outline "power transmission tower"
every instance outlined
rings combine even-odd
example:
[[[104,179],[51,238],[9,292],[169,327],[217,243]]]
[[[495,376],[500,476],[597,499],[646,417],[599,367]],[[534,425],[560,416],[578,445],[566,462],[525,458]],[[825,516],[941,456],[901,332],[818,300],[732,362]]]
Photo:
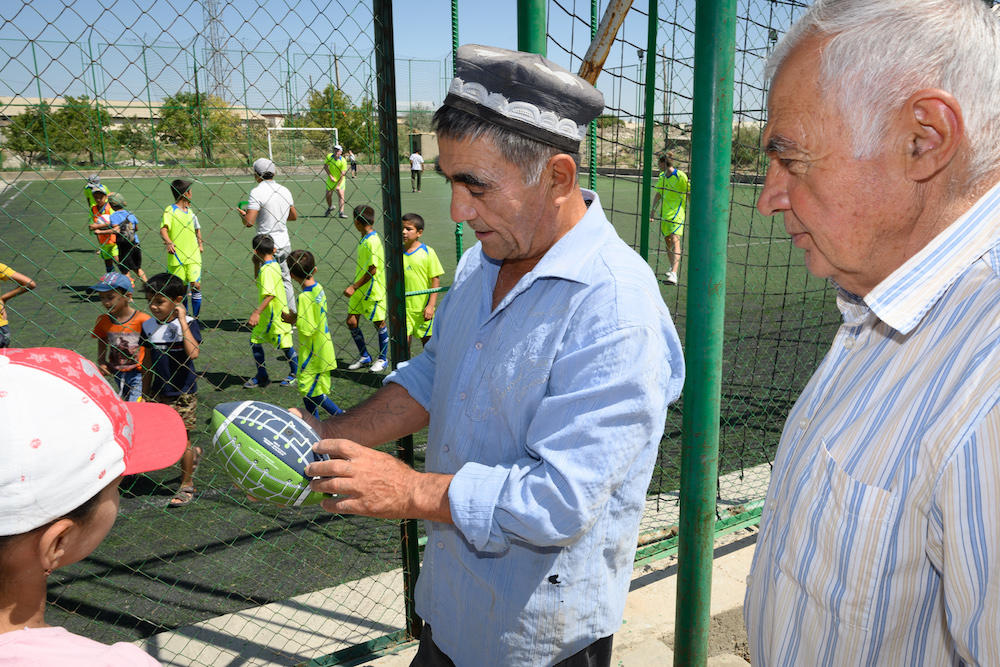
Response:
[[[227,78],[224,71],[225,57],[220,4],[219,0],[201,0],[204,16],[204,29],[209,51],[205,70],[208,75],[207,93],[222,99],[229,99],[229,93],[226,83]]]

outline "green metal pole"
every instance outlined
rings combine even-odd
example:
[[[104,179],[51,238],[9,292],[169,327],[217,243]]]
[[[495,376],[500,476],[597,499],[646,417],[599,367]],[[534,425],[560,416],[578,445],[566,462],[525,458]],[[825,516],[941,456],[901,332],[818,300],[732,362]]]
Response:
[[[150,132],[152,143],[152,161],[154,166],[158,164],[157,157],[157,148],[155,132],[155,126],[154,115],[151,103],[151,97],[149,84],[151,80],[148,75],[148,69],[146,57],[146,51],[147,47],[143,44],[142,54],[144,73],[147,83],[146,87],[147,93],[147,104],[149,109],[150,119]]]
[[[693,109],[691,217],[689,231],[687,326],[685,345],[687,370],[682,440],[676,631],[674,666],[704,666],[707,662],[718,461],[722,351],[725,302],[727,230],[730,201],[730,188],[736,0],[698,0],[696,7],[695,58]]]
[[[91,65],[92,77],[94,81],[95,97],[94,101],[95,107],[95,114],[97,118],[98,136],[100,140],[102,160],[102,166],[107,164],[106,150],[104,138],[104,128],[100,111],[97,83],[96,78],[96,70],[94,67],[94,62],[92,58]]]
[[[589,184],[589,189],[596,191],[597,183],[597,120],[595,119],[589,123],[589,161],[590,165]],[[596,37],[598,28],[598,0],[591,0],[591,42]]]
[[[453,77],[457,75],[457,51],[459,47],[458,5],[458,0],[452,0],[451,6],[452,28],[452,49]],[[455,227],[456,260],[460,260],[463,253],[463,222],[458,222]]]
[[[525,52],[534,53],[546,56],[547,41],[546,30],[546,7],[545,0],[517,0],[518,50]]]
[[[406,342],[405,287],[402,258],[403,252],[396,97],[396,82],[392,9],[392,0],[374,0],[373,7],[377,80],[379,129],[384,229],[385,229],[390,352],[394,365],[409,359],[409,352]],[[403,520],[400,525],[403,557],[404,597],[407,631],[412,637],[419,637],[422,629],[422,621],[415,611],[414,592],[419,569],[418,522],[413,520]],[[397,455],[411,467],[414,463],[412,435],[397,441]]]
[[[39,109],[41,117],[46,150],[48,166],[52,167],[51,148],[47,131],[46,111],[46,106],[43,101],[41,93],[39,71],[38,73],[37,57],[35,49],[35,42],[33,39],[31,42],[35,73],[36,84],[39,98]]]
[[[201,164],[202,168],[206,168],[206,148],[204,134],[204,125],[202,111],[202,100],[199,87],[198,78],[198,67],[194,44],[192,44],[193,74],[194,72],[196,115],[199,133],[199,141],[201,145]]]
[[[649,4],[646,71],[644,122],[644,137],[642,183],[642,198],[640,222],[640,254],[648,263],[649,253],[649,219],[650,215],[653,160],[653,145],[655,130],[655,119],[654,115],[655,93],[656,41],[658,29],[658,0],[650,0]]]

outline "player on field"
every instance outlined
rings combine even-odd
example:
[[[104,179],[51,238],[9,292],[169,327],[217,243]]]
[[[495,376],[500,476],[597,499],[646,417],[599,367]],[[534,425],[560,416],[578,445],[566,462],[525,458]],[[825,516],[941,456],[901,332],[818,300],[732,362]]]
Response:
[[[660,217],[661,233],[665,237],[671,268],[666,277],[666,283],[673,285],[677,285],[679,267],[682,251],[682,238],[685,221],[685,209],[690,191],[689,177],[673,165],[673,155],[669,153],[659,157],[658,164],[661,173],[654,187],[655,193],[651,210],[651,220],[655,220],[657,207],[660,206]]]
[[[338,143],[334,148],[333,152],[326,155],[324,163],[324,171],[327,177],[326,190],[326,197],[327,209],[324,215],[329,216],[333,210],[332,197],[333,191],[336,190],[338,197],[340,218],[348,218],[344,211],[345,200],[346,173],[349,169],[348,162],[342,155],[342,148]]]
[[[96,234],[100,248],[100,254],[105,264],[105,273],[109,273],[114,271],[119,258],[119,249],[117,243],[116,227],[112,224],[111,218],[113,211],[108,201],[108,189],[104,186],[100,185],[89,191],[95,202],[91,209],[92,213],[92,221],[89,225],[89,230]]]
[[[16,271],[4,264],[0,263],[0,282],[11,280],[17,283],[17,287],[4,293],[0,293],[0,348],[6,348],[10,346],[11,340],[6,303],[16,297],[33,289],[37,286],[34,280]]]
[[[380,372],[387,367],[388,331],[385,325],[386,307],[385,303],[386,289],[384,266],[384,252],[381,238],[374,229],[375,213],[371,206],[357,206],[354,210],[354,224],[362,237],[359,243],[355,279],[344,291],[344,295],[350,297],[349,312],[346,323],[359,350],[361,356],[348,366],[349,370],[358,370],[369,364],[372,372]],[[379,342],[379,357],[374,362],[367,349],[366,342],[359,325],[361,316],[371,320],[377,329]]]
[[[182,279],[189,287],[191,299],[191,315],[197,319],[202,305],[201,280],[203,244],[200,225],[197,218],[190,206],[192,194],[192,182],[184,179],[177,179],[172,182],[170,188],[176,202],[165,209],[161,222],[160,233],[169,256],[168,263],[168,271]]]
[[[420,241],[424,228],[424,219],[416,213],[408,213],[402,217],[404,249],[403,261],[406,293],[440,288],[440,277],[445,272],[435,251]],[[418,336],[425,345],[431,337],[433,320],[438,293],[406,297],[407,344],[409,348],[414,336]]]
[[[304,250],[293,250],[288,258],[289,270],[292,278],[301,288],[296,311],[281,314],[286,323],[297,325],[301,358],[297,379],[299,391],[303,398],[307,411],[317,417],[321,407],[333,416],[344,412],[328,396],[331,388],[330,373],[337,365],[327,317],[328,311],[327,300],[323,287],[315,279],[315,259],[311,252]]]
[[[266,387],[270,382],[266,366],[266,359],[263,344],[267,343],[282,352],[289,364],[289,374],[279,385],[283,387],[291,386],[296,379],[298,360],[292,339],[291,326],[282,316],[288,309],[287,299],[280,268],[275,258],[275,243],[273,238],[266,234],[258,234],[252,241],[253,251],[260,266],[256,279],[259,303],[248,320],[248,324],[252,329],[251,342],[252,354],[257,366],[256,376],[246,381],[243,386],[248,389]]]

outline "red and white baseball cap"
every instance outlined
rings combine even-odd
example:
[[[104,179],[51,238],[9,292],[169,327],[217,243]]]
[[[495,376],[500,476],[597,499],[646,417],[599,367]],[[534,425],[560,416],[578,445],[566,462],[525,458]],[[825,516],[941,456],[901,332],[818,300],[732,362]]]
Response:
[[[186,449],[187,436],[182,419],[170,405],[142,402],[123,403],[93,362],[72,351],[55,348],[0,349],[0,536],[25,533],[61,517],[89,500],[120,475],[146,472],[170,466],[178,460]]]

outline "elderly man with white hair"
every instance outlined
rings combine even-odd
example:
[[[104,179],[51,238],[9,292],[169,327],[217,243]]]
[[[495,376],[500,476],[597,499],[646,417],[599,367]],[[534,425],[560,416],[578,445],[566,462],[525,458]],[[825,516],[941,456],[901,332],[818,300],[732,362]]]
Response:
[[[844,320],[827,355],[792,410],[777,450],[746,595],[745,614],[753,665],[996,665],[1000,663],[1000,198],[1000,23],[980,0],[820,0],[805,13],[778,45],[770,62],[769,120],[763,138],[770,165],[757,207],[763,214],[780,214],[810,273],[833,281]]]

